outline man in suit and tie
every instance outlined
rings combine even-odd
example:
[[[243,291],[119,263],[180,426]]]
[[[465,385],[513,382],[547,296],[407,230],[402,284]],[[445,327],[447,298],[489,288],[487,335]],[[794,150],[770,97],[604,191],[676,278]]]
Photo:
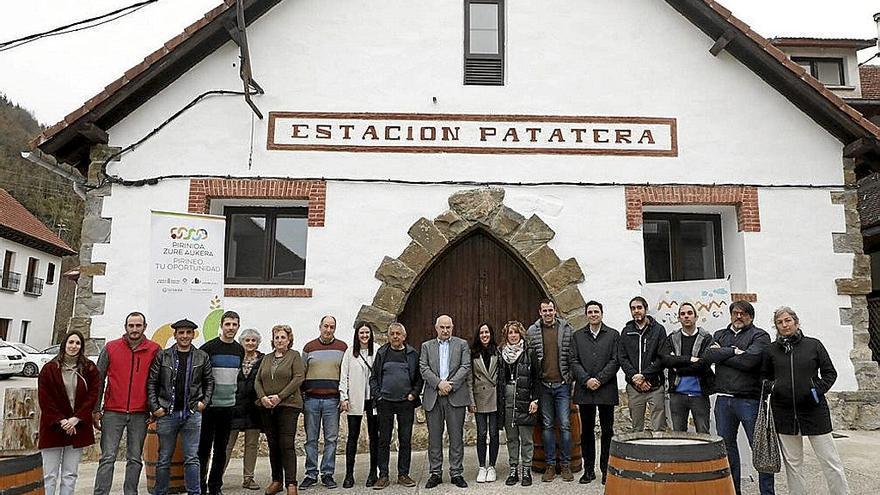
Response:
[[[440,315],[435,322],[436,338],[423,343],[420,356],[420,369],[424,382],[424,395],[423,406],[426,412],[429,434],[429,461],[430,475],[425,488],[433,488],[442,483],[442,471],[443,457],[442,446],[444,427],[447,429],[449,441],[449,458],[451,482],[458,487],[466,488],[467,484],[463,477],[463,464],[464,446],[463,429],[466,409],[470,404],[471,361],[469,348],[465,340],[452,336],[453,320],[449,315]]]

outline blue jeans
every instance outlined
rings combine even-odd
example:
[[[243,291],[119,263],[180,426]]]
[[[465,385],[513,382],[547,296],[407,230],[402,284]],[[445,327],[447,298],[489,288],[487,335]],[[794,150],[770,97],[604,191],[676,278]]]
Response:
[[[731,473],[737,495],[741,495],[741,462],[737,442],[739,425],[742,424],[750,445],[753,439],[759,404],[759,400],[721,396],[717,396],[715,404],[715,416],[717,432],[723,439],[726,445],[728,460],[730,464]],[[761,495],[775,495],[774,474],[759,473],[759,487]]]
[[[335,458],[339,429],[339,398],[327,398],[305,397],[304,402],[304,416],[306,435],[305,451],[306,457],[306,477],[317,479],[318,475],[318,439],[323,426],[324,438],[324,446],[321,467],[321,474],[333,476],[335,469]]]
[[[186,491],[190,495],[197,495],[201,494],[200,481],[200,464],[198,454],[201,424],[201,412],[194,412],[185,420],[174,414],[163,416],[157,420],[157,431],[159,442],[159,452],[156,473],[156,482],[154,495],[167,495],[170,477],[170,465],[175,450],[178,434],[182,434],[182,442],[184,462],[184,475]]]
[[[558,420],[560,442],[559,463],[563,465],[568,465],[571,459],[570,394],[570,387],[567,383],[554,388],[542,384],[539,404],[542,418],[542,440],[548,467],[556,464],[557,457],[556,448],[556,437],[554,426]]]

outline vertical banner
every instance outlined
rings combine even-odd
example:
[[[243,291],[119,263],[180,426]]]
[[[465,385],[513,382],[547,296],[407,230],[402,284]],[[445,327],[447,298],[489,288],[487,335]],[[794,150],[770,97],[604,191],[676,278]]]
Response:
[[[150,338],[164,348],[173,343],[173,331],[169,324],[186,317],[199,325],[194,345],[217,337],[223,309],[225,218],[221,216],[155,211],[151,211],[149,312],[147,316],[151,327],[155,329]]]
[[[644,284],[641,295],[648,301],[649,312],[658,322],[662,323],[669,333],[680,327],[678,320],[678,310],[681,303],[688,302],[694,305],[697,315],[697,325],[710,333],[727,326],[730,322],[728,307],[731,301],[730,285],[727,279],[710,279],[706,280],[675,282],[655,283]]]

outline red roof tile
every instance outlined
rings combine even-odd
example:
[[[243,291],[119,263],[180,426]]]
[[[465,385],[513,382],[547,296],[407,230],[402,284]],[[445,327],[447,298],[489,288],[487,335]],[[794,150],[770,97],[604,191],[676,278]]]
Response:
[[[61,251],[65,254],[75,254],[75,251],[15,199],[5,189],[0,189],[0,227],[5,227],[32,239],[43,246],[48,245],[55,248],[48,251],[56,252]],[[47,249],[40,249],[46,251]]]
[[[859,68],[860,74],[862,98],[871,99],[880,99],[880,66],[876,65],[865,65]]]

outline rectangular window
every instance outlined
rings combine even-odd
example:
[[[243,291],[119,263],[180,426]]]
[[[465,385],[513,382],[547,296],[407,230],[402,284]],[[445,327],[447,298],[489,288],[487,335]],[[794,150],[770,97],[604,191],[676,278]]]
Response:
[[[46,278],[46,285],[50,285],[54,284],[55,276],[55,264],[53,263],[48,263],[47,273]]]
[[[803,57],[792,57],[792,61],[796,63],[802,67],[815,78],[824,84],[830,86],[841,86],[845,85],[845,76],[843,59],[839,58]]]
[[[14,266],[15,252],[7,250],[5,252],[2,273],[0,273],[0,289],[14,292],[19,290],[20,285],[20,273],[14,272]]]
[[[30,321],[24,320],[22,320],[21,325],[19,342],[23,343],[27,343],[27,338]]]
[[[227,207],[223,209],[227,220],[226,247],[226,266],[225,281],[230,284],[265,284],[298,285],[304,284],[305,276],[308,218],[307,207],[276,208],[254,207]]]
[[[39,260],[29,256],[28,261],[25,283],[24,293],[30,295],[37,296],[42,295],[44,280],[36,276],[39,266]]]
[[[11,320],[10,319],[0,318],[0,339],[4,340],[8,340],[8,331]]]
[[[504,0],[465,0],[464,53],[464,85],[504,85]]]
[[[645,258],[646,282],[657,282],[678,281],[723,278],[724,274],[720,215],[667,213],[644,213],[643,232]]]

